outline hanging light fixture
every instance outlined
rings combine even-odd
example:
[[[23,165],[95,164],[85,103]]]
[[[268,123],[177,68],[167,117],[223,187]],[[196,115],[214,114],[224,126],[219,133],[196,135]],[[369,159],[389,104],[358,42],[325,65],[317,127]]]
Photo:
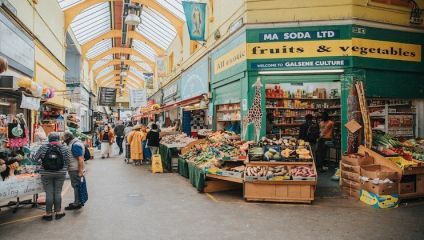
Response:
[[[121,77],[127,77],[128,75],[129,74],[125,71],[121,71],[120,74]]]
[[[141,7],[136,5],[133,5],[129,4],[128,7],[128,14],[125,18],[125,24],[132,26],[136,26],[140,24],[141,22],[140,13],[141,15]]]

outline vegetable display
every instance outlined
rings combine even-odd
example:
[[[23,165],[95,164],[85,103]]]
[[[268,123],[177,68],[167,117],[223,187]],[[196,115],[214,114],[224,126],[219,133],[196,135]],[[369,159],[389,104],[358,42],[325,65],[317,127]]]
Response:
[[[298,167],[293,167],[290,169],[290,173],[292,176],[301,177],[316,177],[316,174],[312,167],[305,166],[296,166]]]

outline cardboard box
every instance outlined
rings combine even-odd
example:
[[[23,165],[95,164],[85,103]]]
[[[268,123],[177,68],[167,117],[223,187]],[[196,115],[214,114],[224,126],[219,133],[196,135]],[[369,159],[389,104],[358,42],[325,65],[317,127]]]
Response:
[[[366,204],[373,206],[375,208],[379,208],[383,209],[390,208],[394,208],[398,207],[399,201],[399,196],[398,194],[388,195],[378,195],[367,191],[363,189],[360,192],[360,200]]]
[[[366,166],[361,166],[360,172],[361,176],[365,176],[372,179],[376,179],[378,178],[382,180],[386,179],[387,178],[393,181],[394,180],[399,180],[400,178],[395,170],[393,170],[390,168],[380,165],[368,165]]]
[[[347,187],[359,190],[361,188],[361,184],[358,182],[353,181],[343,178],[342,179],[342,187]]]
[[[342,192],[348,196],[350,196],[356,199],[359,199],[360,195],[360,190],[352,188],[346,187],[342,187]]]
[[[342,171],[352,172],[355,173],[360,174],[361,168],[361,166],[354,166],[347,164],[342,161],[341,163],[341,167]]]
[[[359,179],[360,175],[359,173],[355,173],[346,171],[341,171],[341,176],[342,178],[357,182],[361,181]]]
[[[415,186],[415,182],[407,182],[405,183],[400,183],[400,194],[415,193],[416,191]]]
[[[394,182],[392,183],[380,184],[376,185],[370,182],[363,182],[365,183],[361,183],[361,189],[363,189],[378,195],[387,195],[398,194],[398,183]]]
[[[374,164],[374,158],[370,156],[367,154],[364,155],[366,156],[359,154],[348,154],[350,155],[346,155],[342,156],[342,161],[346,164],[353,166],[357,166],[370,165]]]

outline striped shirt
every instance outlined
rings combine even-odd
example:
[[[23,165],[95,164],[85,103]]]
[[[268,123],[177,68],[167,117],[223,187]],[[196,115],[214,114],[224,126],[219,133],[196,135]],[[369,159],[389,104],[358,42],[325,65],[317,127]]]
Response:
[[[70,160],[70,152],[67,147],[61,144],[59,144],[61,153],[64,158],[64,166],[61,170],[55,171],[49,170],[45,170],[42,165],[42,161],[44,158],[46,154],[49,147],[49,144],[43,144],[39,149],[36,154],[32,158],[34,162],[37,162],[41,164],[40,174],[43,175],[66,175],[66,174]]]

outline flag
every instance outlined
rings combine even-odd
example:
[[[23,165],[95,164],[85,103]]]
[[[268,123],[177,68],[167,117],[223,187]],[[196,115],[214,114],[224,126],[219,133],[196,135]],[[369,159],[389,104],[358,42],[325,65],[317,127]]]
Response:
[[[206,3],[193,2],[187,1],[182,1],[182,3],[185,15],[189,33],[190,37],[191,40],[200,41],[205,41],[205,37],[206,15]]]

